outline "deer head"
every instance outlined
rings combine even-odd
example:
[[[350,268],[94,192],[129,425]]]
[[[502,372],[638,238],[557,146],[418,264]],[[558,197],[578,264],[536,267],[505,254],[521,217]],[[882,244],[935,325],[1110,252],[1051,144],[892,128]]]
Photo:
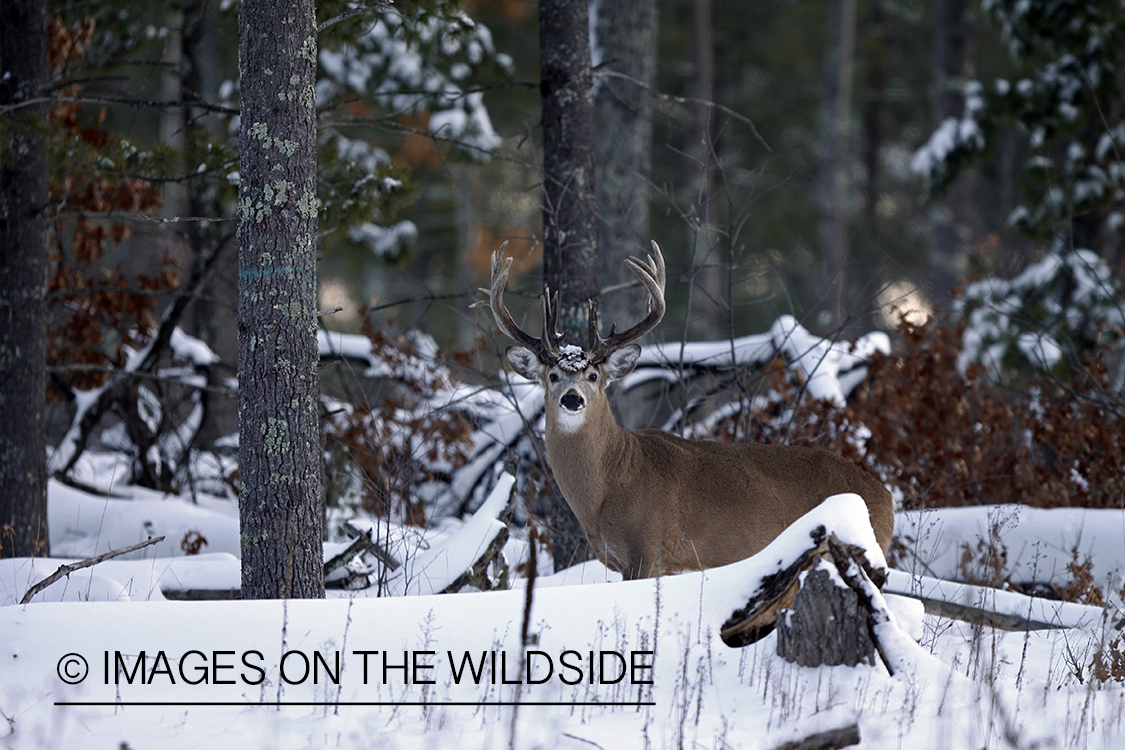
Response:
[[[509,347],[505,355],[515,371],[527,378],[541,382],[547,391],[549,408],[558,418],[557,426],[565,432],[572,432],[585,423],[586,408],[605,401],[605,389],[609,383],[625,376],[634,368],[641,350],[634,341],[653,329],[661,320],[666,309],[664,297],[666,274],[663,256],[656,242],[652,242],[654,253],[643,260],[629,258],[624,261],[649,292],[644,319],[629,329],[618,334],[614,324],[606,338],[600,336],[597,304],[592,299],[589,303],[588,343],[585,349],[572,345],[564,345],[564,335],[558,333],[558,295],[547,290],[541,298],[542,334],[538,337],[532,336],[515,324],[502,299],[512,261],[504,256],[506,242],[492,255],[492,277],[489,303],[500,329],[523,346]]]

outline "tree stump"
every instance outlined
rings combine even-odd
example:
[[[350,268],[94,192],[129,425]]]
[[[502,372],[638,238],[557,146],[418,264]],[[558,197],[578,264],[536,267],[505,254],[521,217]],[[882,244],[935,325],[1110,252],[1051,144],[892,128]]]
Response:
[[[812,531],[809,548],[787,567],[763,577],[746,606],[734,612],[720,630],[721,638],[729,646],[738,647],[753,644],[777,628],[778,634],[777,653],[788,661],[804,666],[874,664],[876,652],[890,673],[895,673],[876,637],[876,625],[886,622],[889,616],[882,605],[878,590],[885,582],[886,570],[871,568],[862,548],[844,543],[821,526]]]
[[[787,661],[801,666],[874,665],[875,649],[868,627],[869,612],[861,606],[858,594],[844,583],[831,563],[821,558],[812,568],[802,575],[798,589],[789,608],[781,610],[777,624],[777,653]]]

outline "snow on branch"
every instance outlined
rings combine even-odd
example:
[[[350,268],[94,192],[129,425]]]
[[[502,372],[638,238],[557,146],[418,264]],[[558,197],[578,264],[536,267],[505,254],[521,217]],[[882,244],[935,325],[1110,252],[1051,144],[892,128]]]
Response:
[[[866,373],[865,364],[875,351],[890,354],[890,340],[886,333],[877,331],[866,334],[853,343],[822,338],[814,335],[798,323],[793,316],[783,315],[776,320],[767,333],[750,335],[726,341],[687,343],[676,342],[645,346],[638,363],[639,374],[633,375],[622,386],[630,388],[639,380],[655,377],[645,366],[664,368],[681,363],[690,369],[726,369],[764,365],[781,354],[788,360],[790,369],[800,372],[807,379],[809,395],[842,404],[846,396],[861,382]]]

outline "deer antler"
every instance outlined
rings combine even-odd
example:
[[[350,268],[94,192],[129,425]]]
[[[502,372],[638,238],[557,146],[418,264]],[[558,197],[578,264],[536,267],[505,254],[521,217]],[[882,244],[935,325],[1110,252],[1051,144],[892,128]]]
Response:
[[[489,304],[500,330],[518,343],[532,350],[541,362],[548,364],[556,363],[561,355],[560,346],[563,336],[557,333],[558,303],[558,292],[552,294],[548,288],[541,297],[541,311],[543,334],[539,337],[533,337],[522,329],[514,322],[503,301],[503,295],[512,263],[512,258],[506,258],[504,254],[508,243],[506,240],[492,255],[491,287],[489,291]]]
[[[591,363],[598,363],[605,360],[612,352],[632,342],[652,330],[661,320],[666,310],[666,305],[664,296],[666,279],[665,263],[660,249],[656,241],[651,242],[655,254],[647,256],[647,262],[633,257],[627,258],[625,264],[648,290],[650,296],[646,303],[646,314],[644,319],[630,329],[621,333],[616,333],[615,324],[611,326],[609,337],[601,339],[598,325],[598,306],[591,300],[589,312],[589,351]]]

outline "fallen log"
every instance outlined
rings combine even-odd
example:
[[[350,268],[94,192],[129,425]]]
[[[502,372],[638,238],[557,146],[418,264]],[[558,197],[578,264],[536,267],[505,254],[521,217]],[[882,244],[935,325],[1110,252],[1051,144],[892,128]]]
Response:
[[[868,615],[855,591],[842,583],[839,574],[828,560],[822,558],[809,570],[805,572],[790,604],[782,610],[777,630],[777,653],[787,661],[803,666],[873,664],[875,649],[867,623]]]
[[[984,586],[937,579],[890,569],[887,582],[882,588],[885,593],[907,596],[921,601],[927,614],[1010,631],[1045,630],[1095,626],[1103,619],[1106,610],[1102,607],[1048,599]]]
[[[505,526],[499,528],[496,534],[478,559],[474,562],[472,566],[438,593],[456,593],[469,584],[483,590],[487,590],[493,587],[486,574],[488,566],[500,557],[501,553],[509,538],[509,529]],[[504,582],[502,587],[506,587],[506,573],[502,577]]]
[[[241,600],[241,591],[237,589],[161,589],[161,593],[166,599],[174,601],[210,601]]]
[[[742,647],[758,641],[773,631],[780,611],[790,606],[798,588],[798,576],[813,566],[822,554],[827,551],[826,528],[822,525],[815,528],[811,535],[813,546],[800,555],[789,567],[761,579],[756,593],[743,608],[735,611],[722,626],[720,633],[723,642],[732,647]]]
[[[810,735],[800,740],[788,742],[776,747],[775,750],[837,750],[859,744],[860,740],[860,734],[858,725],[852,725]]]

